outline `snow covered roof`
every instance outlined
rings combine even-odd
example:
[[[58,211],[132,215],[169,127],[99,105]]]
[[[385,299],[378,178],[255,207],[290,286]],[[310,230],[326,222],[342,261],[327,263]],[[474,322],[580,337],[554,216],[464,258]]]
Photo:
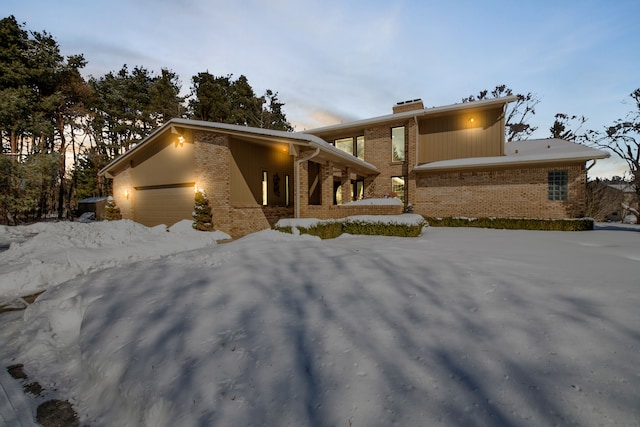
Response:
[[[107,197],[89,197],[91,198],[86,198],[78,201],[78,203],[85,203],[87,204],[92,203],[96,203],[107,200]]]
[[[615,189],[624,193],[635,193],[635,189],[632,183],[620,183],[618,184],[608,184],[608,187]]]
[[[314,135],[298,132],[290,132],[214,122],[186,119],[174,118],[157,129],[135,146],[111,162],[101,170],[99,174],[108,176],[126,159],[141,148],[150,144],[161,134],[170,130],[174,131],[176,127],[194,129],[208,129],[222,133],[248,138],[258,139],[267,143],[283,143],[311,149],[319,149],[320,153],[316,158],[320,160],[330,160],[339,165],[349,166],[356,172],[368,174],[379,173],[378,169],[373,165],[343,151],[328,143],[321,138]]]
[[[452,169],[469,169],[483,167],[513,166],[559,162],[585,162],[589,160],[606,158],[611,157],[607,152],[564,140],[555,139],[542,139],[510,142],[505,144],[505,156],[465,158],[446,160],[428,163],[416,166],[413,171],[432,171]]]

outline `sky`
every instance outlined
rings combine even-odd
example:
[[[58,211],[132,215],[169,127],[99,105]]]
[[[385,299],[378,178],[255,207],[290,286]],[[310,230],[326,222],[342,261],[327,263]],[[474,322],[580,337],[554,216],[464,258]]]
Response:
[[[0,11],[2,18],[13,14],[29,31],[48,31],[58,42],[64,55],[83,54],[88,63],[84,74],[99,77],[124,66],[142,66],[157,74],[165,67],[180,75],[184,95],[189,93],[192,77],[205,70],[215,75],[245,75],[258,96],[268,89],[278,92],[286,116],[297,131],[391,113],[392,106],[399,101],[421,98],[426,108],[459,103],[462,98],[503,83],[518,93],[533,93],[541,100],[530,123],[539,128],[532,137],[547,138],[556,112],[587,117],[587,128],[601,130],[634,109],[629,94],[639,86],[640,46],[640,0],[582,1],[496,1],[352,0],[254,0],[240,1],[196,0],[113,0],[108,2],[31,0],[1,0]],[[600,161],[590,175],[606,176],[623,174],[625,162],[613,160]]]

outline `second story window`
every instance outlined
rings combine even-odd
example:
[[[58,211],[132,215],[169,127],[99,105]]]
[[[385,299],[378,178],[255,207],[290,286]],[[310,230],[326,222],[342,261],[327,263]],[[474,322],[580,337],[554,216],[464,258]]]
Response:
[[[392,162],[403,162],[405,159],[405,130],[404,126],[400,127],[396,127],[391,129],[391,138],[392,154],[391,158]]]
[[[359,159],[364,160],[364,135],[359,136],[337,139],[334,142],[335,147],[341,150],[359,158]]]
[[[348,153],[352,155],[354,155],[353,137],[348,137],[350,138],[344,138],[335,140],[335,144],[336,148],[337,148]]]
[[[365,142],[364,135],[360,136],[356,137],[356,155],[359,159],[364,160],[364,140]]]

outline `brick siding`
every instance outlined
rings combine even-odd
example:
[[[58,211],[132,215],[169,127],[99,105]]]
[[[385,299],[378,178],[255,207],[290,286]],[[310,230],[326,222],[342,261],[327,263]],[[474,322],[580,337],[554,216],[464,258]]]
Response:
[[[512,218],[548,218],[553,219],[583,217],[585,213],[586,172],[582,165],[564,166],[469,172],[418,174],[416,181],[416,198],[412,201],[415,212],[426,216],[441,217],[489,217]],[[548,200],[548,173],[552,170],[568,170],[568,196],[566,201]]]
[[[230,153],[228,136],[207,132],[196,132],[194,135],[195,153],[196,185],[204,190],[210,200],[214,225],[215,229],[222,231],[235,238],[265,229],[272,228],[279,218],[290,218],[294,216],[293,207],[275,206],[263,206],[257,203],[253,204],[235,205],[230,202]]]

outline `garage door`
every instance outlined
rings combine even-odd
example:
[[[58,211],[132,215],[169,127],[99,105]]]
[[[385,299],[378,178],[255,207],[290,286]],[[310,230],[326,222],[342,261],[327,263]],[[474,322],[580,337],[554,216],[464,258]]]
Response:
[[[148,226],[152,226],[163,224],[170,226],[183,219],[192,219],[192,214],[194,207],[194,193],[193,186],[187,187],[182,186],[178,187],[171,187],[147,189],[139,189],[136,191],[134,213],[135,221]]]

